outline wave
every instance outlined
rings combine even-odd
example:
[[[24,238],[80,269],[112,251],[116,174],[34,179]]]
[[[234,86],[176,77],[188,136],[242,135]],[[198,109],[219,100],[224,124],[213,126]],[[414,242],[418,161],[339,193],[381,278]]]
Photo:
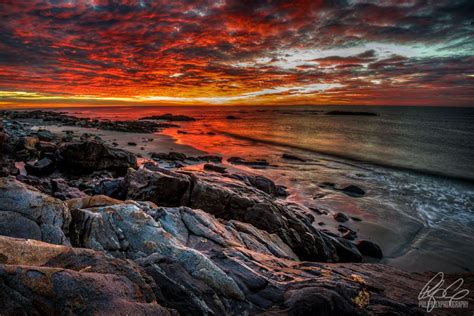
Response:
[[[417,174],[439,178],[453,180],[465,183],[466,184],[474,185],[474,178],[446,172],[441,172],[428,169],[416,168],[408,166],[392,164],[380,160],[372,159],[362,159],[350,154],[343,154],[335,152],[316,149],[307,147],[302,145],[292,144],[271,140],[242,135],[226,131],[222,131],[214,128],[213,131],[220,133],[224,135],[238,139],[256,142],[270,145],[292,149],[302,150],[310,153],[328,156],[329,157],[347,160],[353,162],[367,164],[391,169],[399,171],[410,172]]]

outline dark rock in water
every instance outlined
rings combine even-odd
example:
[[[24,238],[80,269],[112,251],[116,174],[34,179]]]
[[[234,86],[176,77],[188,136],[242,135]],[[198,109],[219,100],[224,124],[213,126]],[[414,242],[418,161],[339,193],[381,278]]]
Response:
[[[36,239],[55,244],[68,244],[65,234],[68,230],[70,219],[70,214],[63,202],[44,194],[33,188],[18,181],[12,177],[0,178],[0,235],[6,235],[14,237]]]
[[[34,163],[26,163],[25,166],[25,170],[26,170],[28,174],[30,174],[38,176],[42,176],[51,174],[54,170],[55,168],[55,164],[52,160],[47,158],[44,158]]]
[[[283,159],[297,161],[302,162],[306,162],[306,160],[297,156],[291,155],[286,153],[285,152],[282,156]]]
[[[195,158],[201,161],[205,161],[209,162],[220,163],[222,162],[222,158],[221,156],[211,155],[202,155],[204,156],[199,156]]]
[[[352,197],[360,197],[364,196],[366,192],[364,190],[357,186],[353,185],[349,185],[339,190],[348,195]]]
[[[329,111],[324,114],[329,115],[344,115],[361,116],[377,116],[377,114],[375,113],[370,112],[344,111]]]
[[[276,188],[276,195],[280,197],[285,197],[289,196],[289,192],[288,192],[286,187],[281,185],[277,185]]]
[[[221,166],[213,164],[207,163],[203,165],[203,168],[204,170],[213,171],[221,173],[226,173],[226,167]]]
[[[177,133],[180,134],[188,134],[188,132],[181,130],[177,130]]]
[[[356,245],[358,249],[362,255],[371,257],[379,259],[383,259],[383,254],[381,248],[376,244],[370,241],[366,240],[360,240]]]
[[[362,219],[357,217],[351,216],[350,218],[354,221],[360,222],[361,220],[362,222]]]
[[[245,165],[249,166],[253,168],[265,168],[269,166],[270,165],[266,160],[262,159],[260,159],[249,161],[239,157],[230,157],[227,161],[232,164],[241,165]]]
[[[138,145],[134,142],[128,142],[127,144],[130,146],[136,146]]]
[[[120,175],[126,173],[128,168],[137,168],[137,162],[135,156],[131,153],[123,150],[110,147],[99,141],[85,141],[83,142],[79,142],[65,143],[60,146],[58,150],[58,162],[62,167],[65,172],[73,174],[82,174],[100,170],[109,170],[115,172]]]
[[[333,215],[335,216],[333,216],[336,221],[341,222],[345,222],[349,220],[349,218],[343,213],[339,212],[335,214]]]
[[[225,119],[230,120],[236,120],[241,118],[231,115],[229,115],[225,117],[227,118]]]
[[[167,114],[151,116],[140,118],[140,120],[156,120],[175,121],[193,121],[197,120],[195,118],[183,115],[175,115],[168,113]]]
[[[334,189],[335,187],[335,183],[329,182],[323,182],[319,184],[319,187],[327,189]]]
[[[159,160],[181,161],[183,161],[187,158],[185,154],[177,152],[171,152],[167,153],[152,153],[151,155],[152,159]]]

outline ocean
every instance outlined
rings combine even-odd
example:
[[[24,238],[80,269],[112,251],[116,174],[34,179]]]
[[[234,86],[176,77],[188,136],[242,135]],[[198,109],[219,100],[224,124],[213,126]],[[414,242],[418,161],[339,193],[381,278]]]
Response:
[[[267,169],[250,171],[264,175],[289,188],[291,193],[289,200],[329,214],[315,213],[315,226],[337,233],[337,226],[330,214],[340,211],[363,220],[350,222],[346,225],[357,231],[360,238],[373,240],[381,245],[385,255],[383,262],[412,271],[474,271],[474,108],[406,107],[382,107],[296,106],[291,107],[125,107],[60,109],[72,115],[116,120],[135,119],[149,115],[170,113],[187,115],[197,118],[195,122],[178,123],[181,128],[167,129],[163,132],[180,144],[188,145],[213,154],[220,154],[225,157],[266,158],[272,165]],[[364,197],[355,198],[322,186],[325,181],[339,186],[354,184],[363,188],[367,193]],[[373,112],[378,116],[328,115],[324,113],[335,110]],[[284,152],[303,158],[306,162],[290,161],[281,158]],[[231,115],[238,119],[226,119]]]

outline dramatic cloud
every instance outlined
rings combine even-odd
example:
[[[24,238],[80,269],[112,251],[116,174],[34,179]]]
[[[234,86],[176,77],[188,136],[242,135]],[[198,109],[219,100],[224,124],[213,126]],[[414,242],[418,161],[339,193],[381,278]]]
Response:
[[[471,105],[474,98],[474,2],[450,0],[361,1],[357,0],[247,1],[236,0],[190,1],[121,1],[81,0],[21,1],[5,0],[0,3],[0,105],[34,102],[68,103],[72,102],[95,103],[118,102],[195,104],[412,104]]]

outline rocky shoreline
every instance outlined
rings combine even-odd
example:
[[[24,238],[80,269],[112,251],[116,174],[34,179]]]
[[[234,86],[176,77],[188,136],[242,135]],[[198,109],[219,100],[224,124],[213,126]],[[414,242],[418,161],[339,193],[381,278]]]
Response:
[[[332,234],[313,227],[314,217],[300,205],[286,201],[287,189],[260,175],[241,174],[226,170],[218,156],[189,157],[180,153],[154,153],[155,161],[140,163],[133,153],[109,145],[93,134],[79,135],[65,131],[61,136],[44,130],[33,130],[31,124],[75,126],[133,133],[151,133],[176,125],[170,122],[191,121],[189,117],[167,115],[140,120],[119,122],[78,118],[56,112],[40,111],[3,111],[4,127],[0,132],[0,145],[3,149],[0,176],[0,263],[2,313],[68,313],[101,314],[119,311],[124,314],[144,314],[153,313],[166,315],[277,314],[305,315],[317,312],[322,315],[357,315],[387,313],[406,315],[424,313],[418,306],[418,293],[434,273],[408,273],[380,264],[359,263],[369,256],[373,262],[382,256],[381,248],[368,240],[358,240],[341,224],[341,234]],[[264,161],[248,161],[235,157],[228,162],[263,169],[269,164]],[[180,164],[207,163],[203,171],[197,172],[176,169]],[[356,187],[335,188],[355,197],[365,194]],[[472,288],[474,274],[463,274],[464,282]],[[350,219],[343,214],[334,219],[341,223]],[[449,275],[448,279],[456,280],[457,275]]]

